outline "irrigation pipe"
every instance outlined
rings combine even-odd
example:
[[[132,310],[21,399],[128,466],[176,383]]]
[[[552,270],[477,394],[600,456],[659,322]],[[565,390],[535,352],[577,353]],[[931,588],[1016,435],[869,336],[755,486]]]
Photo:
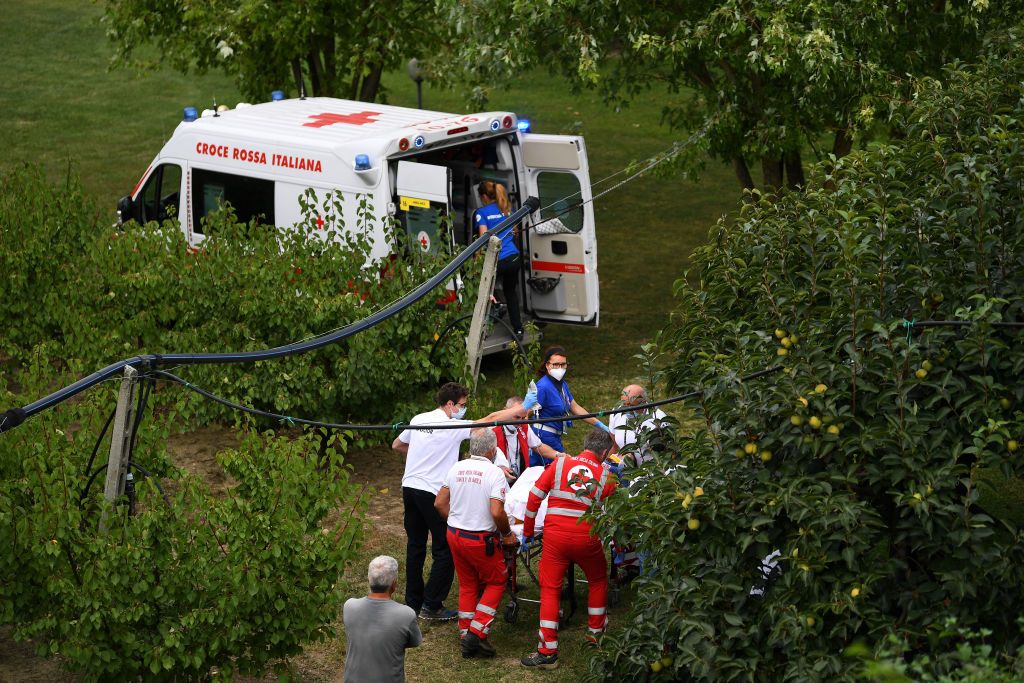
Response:
[[[258,351],[196,354],[185,353],[169,354],[146,354],[118,361],[47,396],[22,407],[11,408],[0,415],[0,434],[13,429],[30,417],[54,406],[120,373],[127,367],[145,370],[159,367],[163,363],[182,365],[246,363],[285,357],[305,353],[337,342],[366,330],[392,317],[421,299],[455,272],[478,251],[484,247],[492,236],[521,222],[541,205],[537,198],[529,196],[523,205],[498,225],[479,237],[435,275],[386,308],[334,332],[283,346]]]

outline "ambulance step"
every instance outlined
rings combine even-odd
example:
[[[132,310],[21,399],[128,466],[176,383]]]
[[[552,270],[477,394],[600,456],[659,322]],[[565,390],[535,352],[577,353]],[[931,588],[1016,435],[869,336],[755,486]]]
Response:
[[[487,355],[509,350],[514,340],[509,331],[502,325],[495,325],[491,332],[484,340],[481,351],[483,355]],[[528,344],[543,339],[543,332],[539,331],[534,332],[526,331],[524,335],[523,343]]]

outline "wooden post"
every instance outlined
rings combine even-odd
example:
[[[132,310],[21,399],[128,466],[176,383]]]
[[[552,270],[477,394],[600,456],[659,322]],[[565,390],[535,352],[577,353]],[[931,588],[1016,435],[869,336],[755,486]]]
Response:
[[[130,453],[132,426],[135,420],[135,396],[138,372],[128,365],[125,369],[116,409],[105,481],[104,496],[113,506],[124,493],[125,481]],[[106,530],[106,518],[105,515],[100,524],[101,530]]]
[[[486,323],[490,309],[498,258],[502,241],[493,235],[489,240],[484,259],[477,299],[467,341],[467,360],[468,368],[472,382],[472,390],[476,388],[482,356],[483,343],[487,329]]]

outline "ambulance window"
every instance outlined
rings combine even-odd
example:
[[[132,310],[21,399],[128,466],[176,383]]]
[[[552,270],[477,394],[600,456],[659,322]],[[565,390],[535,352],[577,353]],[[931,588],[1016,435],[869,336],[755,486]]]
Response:
[[[542,210],[541,215],[542,220],[551,219],[557,217],[567,229],[573,232],[579,232],[583,226],[583,208],[579,204],[581,197],[579,179],[574,175],[569,173],[545,171],[540,173],[537,179],[539,198],[542,207],[549,207]]]
[[[141,204],[141,219],[143,223],[150,221],[160,221],[177,216],[178,212],[181,181],[181,167],[175,164],[163,164],[154,170],[140,194]]]
[[[205,228],[201,219],[228,204],[233,208],[239,222],[248,223],[255,219],[258,223],[274,225],[274,185],[273,181],[194,168],[192,172],[193,184],[193,231],[203,235]]]

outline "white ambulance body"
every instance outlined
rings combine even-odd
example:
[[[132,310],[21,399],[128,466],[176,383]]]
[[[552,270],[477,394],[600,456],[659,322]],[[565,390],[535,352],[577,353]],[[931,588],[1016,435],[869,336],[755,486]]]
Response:
[[[528,196],[538,196],[542,208],[526,221],[539,229],[521,231],[519,247],[524,258],[519,293],[524,319],[596,326],[600,317],[596,239],[586,147],[581,137],[532,134],[521,130],[515,113],[495,112],[459,115],[330,98],[278,99],[199,117],[190,109],[130,195],[119,202],[120,219],[144,222],[176,215],[190,245],[199,246],[205,238],[202,218],[228,201],[242,221],[255,219],[286,229],[303,219],[299,198],[311,187],[317,194],[319,208],[329,191],[341,197],[345,230],[356,229],[359,199],[369,199],[373,213],[373,257],[385,257],[397,249],[385,239],[384,223],[393,215],[423,251],[435,250],[440,239],[464,246],[475,238],[471,216],[479,204],[476,186],[487,178],[504,184],[515,211]],[[437,216],[442,213],[452,216],[453,234],[439,234]],[[492,352],[508,345],[500,341],[487,347]]]

